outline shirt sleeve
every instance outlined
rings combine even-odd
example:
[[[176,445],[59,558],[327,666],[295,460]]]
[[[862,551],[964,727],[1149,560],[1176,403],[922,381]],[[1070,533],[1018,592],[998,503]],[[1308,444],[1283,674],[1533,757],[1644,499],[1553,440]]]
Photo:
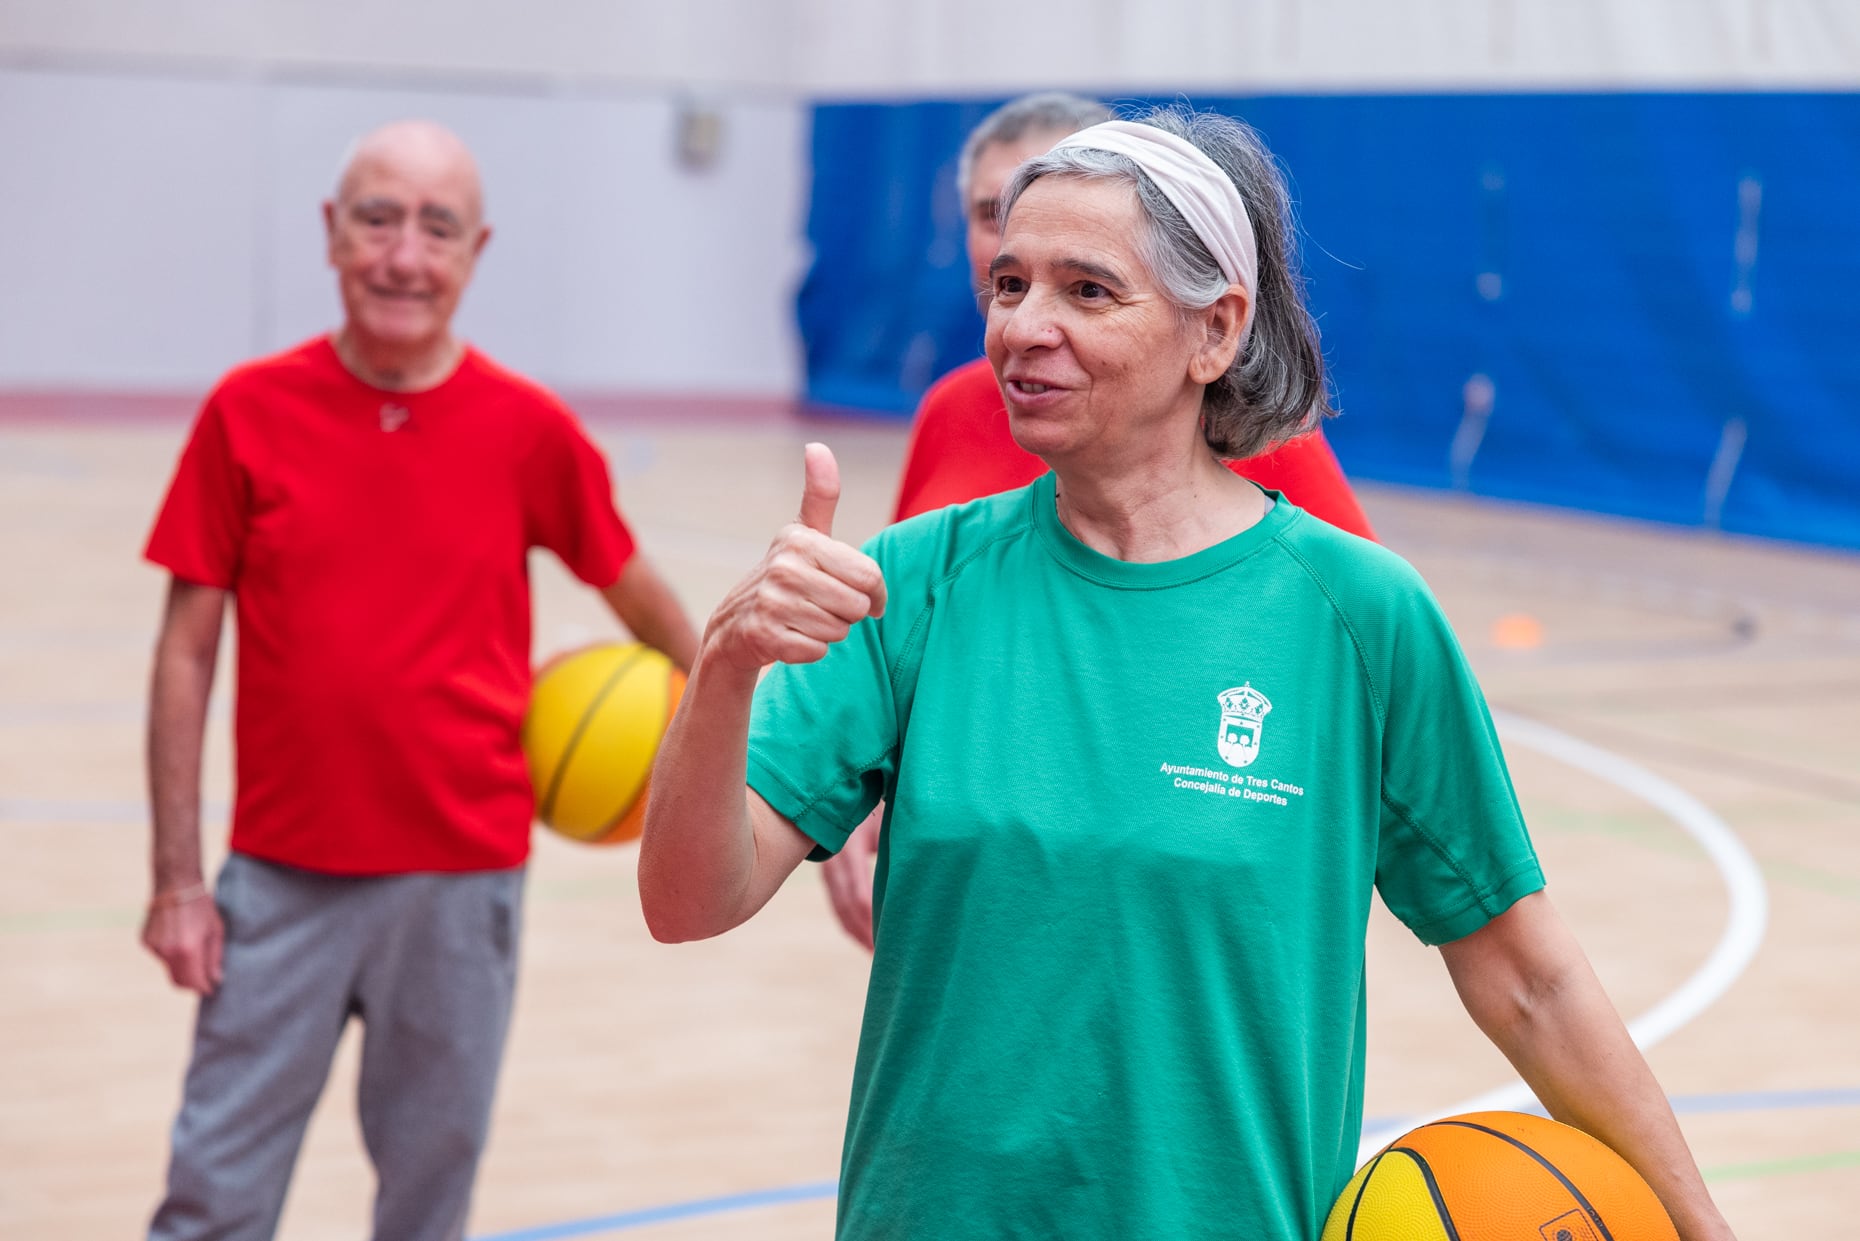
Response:
[[[883,536],[864,549],[882,564],[893,602],[883,617],[863,619],[816,663],[773,666],[757,687],[750,726],[747,773],[748,785],[819,846],[812,856],[816,861],[839,851],[851,833],[889,793],[895,779],[904,716],[908,713],[922,609],[901,607],[902,580],[880,550]]]
[[[1432,599],[1417,582],[1415,595],[1393,626],[1388,673],[1380,689],[1385,702],[1380,825],[1376,884],[1387,906],[1424,942],[1437,945],[1468,935],[1544,883],[1487,706],[1451,630]]]
[[[250,489],[247,477],[236,460],[230,440],[221,393],[216,392],[202,407],[185,445],[144,550],[144,557],[188,582],[224,589],[234,589],[238,580],[248,526]]]
[[[567,409],[555,409],[527,462],[523,482],[527,542],[555,553],[578,579],[599,590],[612,585],[635,550],[635,539],[618,510],[606,459]]]

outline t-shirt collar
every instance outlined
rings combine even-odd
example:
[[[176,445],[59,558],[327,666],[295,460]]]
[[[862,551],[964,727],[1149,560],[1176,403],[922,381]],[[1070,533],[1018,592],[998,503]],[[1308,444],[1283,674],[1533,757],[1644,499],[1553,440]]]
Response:
[[[1191,583],[1234,565],[1271,541],[1303,513],[1276,491],[1265,492],[1274,502],[1260,521],[1233,536],[1184,557],[1158,562],[1137,563],[1120,560],[1091,548],[1067,530],[1058,517],[1055,498],[1056,476],[1050,471],[1027,488],[1033,523],[1044,547],[1067,569],[1100,585],[1121,589],[1161,589]]]

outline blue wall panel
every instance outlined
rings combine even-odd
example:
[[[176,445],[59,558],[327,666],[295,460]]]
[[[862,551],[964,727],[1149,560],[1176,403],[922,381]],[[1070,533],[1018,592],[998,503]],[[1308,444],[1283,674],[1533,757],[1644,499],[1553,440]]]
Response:
[[[1860,548],[1860,357],[1854,301],[1860,286],[1860,96],[1729,94],[1278,96],[1195,100],[1254,123],[1287,167],[1298,202],[1306,273],[1342,413],[1328,431],[1352,474],[1684,523],[1714,520],[1731,530]],[[799,300],[811,400],[902,414],[936,375],[979,353],[980,323],[969,292],[952,164],[964,133],[997,101],[822,105],[814,113],[813,269]],[[1453,455],[1474,375],[1489,378],[1494,402],[1468,469],[1456,474]],[[1740,450],[1728,489],[1715,502],[1708,486],[1729,427]]]

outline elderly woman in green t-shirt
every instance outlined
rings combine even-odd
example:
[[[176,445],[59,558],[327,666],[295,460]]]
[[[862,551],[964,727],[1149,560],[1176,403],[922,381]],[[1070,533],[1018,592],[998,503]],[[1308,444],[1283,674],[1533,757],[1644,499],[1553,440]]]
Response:
[[[1017,441],[1052,468],[1031,486],[899,523],[858,551],[830,537],[839,477],[827,449],[808,446],[800,514],[712,616],[655,772],[638,874],[648,924],[665,941],[714,936],[749,919],[805,857],[830,855],[881,799],[886,807],[876,891],[875,951],[840,1179],[839,1238],[1313,1238],[1353,1167],[1361,1121],[1364,935],[1372,889],[1424,940],[1438,945],[1468,1010],[1558,1117],[1602,1137],[1652,1182],[1688,1241],[1728,1238],[1658,1086],[1549,901],[1483,701],[1447,625],[1417,575],[1392,553],[1330,527],[1222,467],[1308,429],[1328,411],[1317,339],[1290,256],[1286,192],[1256,134],[1228,118],[1168,110],[1084,130],[1018,169],[1004,197],[1002,246],[992,265],[986,343]]]

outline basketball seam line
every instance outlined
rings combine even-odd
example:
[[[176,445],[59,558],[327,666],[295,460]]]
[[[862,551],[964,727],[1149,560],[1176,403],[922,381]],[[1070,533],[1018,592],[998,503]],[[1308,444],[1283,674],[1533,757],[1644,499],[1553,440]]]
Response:
[[[1411,1148],[1398,1146],[1391,1149],[1412,1158],[1422,1176],[1426,1187],[1435,1206],[1438,1218],[1446,1229],[1447,1241],[1462,1241],[1429,1164],[1419,1152]]]
[[[1610,1231],[1598,1212],[1569,1178],[1552,1162],[1525,1142],[1499,1130],[1465,1121],[1453,1120],[1434,1122],[1445,1126],[1464,1127],[1496,1137],[1518,1148],[1540,1164],[1556,1178],[1570,1194],[1578,1205],[1602,1233],[1602,1241],[1614,1241]]]
[[[553,811],[554,803],[573,757],[595,714],[618,683],[619,679],[644,655],[644,646],[634,651],[612,672],[583,712],[565,745],[551,777],[549,788],[538,808],[538,816],[546,822]]]
[[[602,830],[603,837],[612,833],[634,810],[636,805],[648,796],[654,764],[649,757],[627,798],[621,801],[619,810],[608,817]],[[676,708],[672,679],[668,671],[666,683],[667,705],[659,724],[659,738],[663,739]]]
[[[1354,1226],[1363,1200],[1374,1177],[1375,1171],[1387,1152],[1383,1152],[1375,1157],[1366,1172],[1355,1196],[1346,1225],[1344,1241],[1354,1241]]]

